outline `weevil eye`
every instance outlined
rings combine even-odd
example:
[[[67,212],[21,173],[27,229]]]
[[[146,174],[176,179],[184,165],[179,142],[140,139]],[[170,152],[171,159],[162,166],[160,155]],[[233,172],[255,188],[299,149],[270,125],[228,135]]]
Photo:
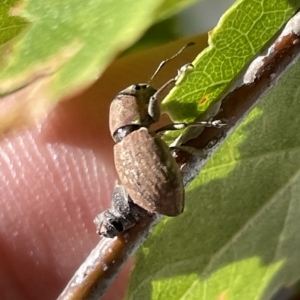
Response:
[[[138,91],[139,90],[144,90],[150,87],[149,86],[148,84],[135,84],[131,87],[133,87],[133,89]]]
[[[133,89],[138,90],[143,90],[147,88],[149,86],[145,84],[136,84],[132,86],[135,88]]]

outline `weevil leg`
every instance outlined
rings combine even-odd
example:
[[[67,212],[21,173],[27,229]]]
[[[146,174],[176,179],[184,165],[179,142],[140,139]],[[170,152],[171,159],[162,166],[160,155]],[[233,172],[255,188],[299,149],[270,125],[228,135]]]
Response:
[[[113,208],[119,212],[133,223],[137,221],[142,217],[151,215],[151,214],[139,206],[134,203],[131,198],[127,193],[122,185],[116,185],[113,196],[112,204]]]
[[[108,209],[103,212],[97,215],[94,220],[97,230],[96,232],[100,235],[107,237],[112,238],[116,236],[121,232],[124,230],[122,219],[116,212],[116,211],[112,209]]]
[[[190,123],[174,123],[168,124],[156,130],[155,132],[158,133],[170,130],[179,130],[184,129],[190,127],[213,127],[220,128],[227,125],[220,120],[214,120],[212,121],[205,121]]]
[[[195,157],[203,159],[207,157],[207,153],[206,149],[198,149],[193,147],[185,146],[172,146],[170,147],[170,151],[175,159],[176,155],[177,157],[177,153],[175,153],[179,150],[184,151],[190,154],[191,155],[195,156]]]
[[[128,201],[128,195],[122,185],[116,185],[114,189],[112,200],[112,207],[121,214],[124,215],[126,215],[130,213],[130,207]]]
[[[130,213],[130,206],[128,200],[128,195],[125,191],[123,187],[119,185],[117,185],[114,190],[112,201],[112,207],[97,215],[94,221],[97,229],[97,233],[106,237],[112,238],[116,236],[121,232],[135,225],[136,221]]]
[[[123,186],[119,185],[116,185],[113,195],[112,202],[112,207],[97,215],[94,221],[96,225],[97,231],[98,234],[107,237],[112,238],[116,236],[121,232],[126,230],[132,227],[139,221],[141,217],[152,215],[145,210],[134,203],[126,192]]]

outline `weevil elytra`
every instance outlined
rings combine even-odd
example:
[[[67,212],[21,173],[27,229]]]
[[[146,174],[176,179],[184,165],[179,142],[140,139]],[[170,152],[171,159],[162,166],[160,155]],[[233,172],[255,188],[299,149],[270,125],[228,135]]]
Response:
[[[188,124],[184,123],[170,124],[155,131],[150,130],[150,126],[158,121],[160,117],[160,110],[158,100],[158,95],[170,85],[175,83],[177,79],[185,72],[186,67],[179,69],[178,75],[170,80],[157,90],[149,83],[132,85],[120,92],[111,103],[109,117],[109,124],[111,136],[116,143],[114,147],[114,159],[117,172],[122,185],[116,187],[114,194],[111,208],[98,215],[94,221],[97,227],[97,233],[109,237],[114,237],[120,232],[131,227],[144,215],[156,213],[169,216],[176,216],[182,213],[184,208],[184,187],[180,170],[167,145],[157,133],[162,131],[182,129],[191,126],[219,126],[221,123],[203,122]],[[173,56],[161,63],[151,78],[150,82],[166,62],[176,57],[187,47],[195,43],[189,43]]]

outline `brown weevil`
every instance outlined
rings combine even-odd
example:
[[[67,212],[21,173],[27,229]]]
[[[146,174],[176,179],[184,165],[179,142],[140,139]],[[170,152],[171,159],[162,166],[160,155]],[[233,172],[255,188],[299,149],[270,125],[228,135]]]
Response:
[[[170,216],[176,216],[182,213],[184,208],[184,188],[181,174],[178,166],[170,151],[168,146],[157,133],[162,131],[182,129],[191,126],[220,126],[220,122],[202,122],[190,124],[182,123],[176,123],[165,126],[155,131],[150,130],[150,126],[158,121],[160,117],[160,110],[157,96],[167,87],[174,82],[184,73],[186,68],[182,68],[176,77],[170,80],[157,90],[149,84],[134,84],[120,92],[111,103],[109,117],[109,124],[111,135],[116,144],[114,148],[114,159],[117,172],[122,186],[117,185],[113,196],[112,207],[97,216],[95,222],[99,234],[109,237],[113,237],[134,225],[141,216],[155,213]],[[178,55],[187,47],[195,43],[189,43],[172,57],[162,62],[150,80],[149,83],[165,63]]]

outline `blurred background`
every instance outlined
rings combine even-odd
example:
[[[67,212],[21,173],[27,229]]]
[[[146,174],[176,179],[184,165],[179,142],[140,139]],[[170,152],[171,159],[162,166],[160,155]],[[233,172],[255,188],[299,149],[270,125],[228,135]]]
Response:
[[[199,1],[183,10],[178,14],[160,22],[151,27],[139,41],[131,48],[124,52],[127,53],[153,46],[153,47],[164,43],[179,39],[184,37],[196,35],[213,29],[217,24],[222,14],[236,1],[232,0],[202,0],[204,1]]]

